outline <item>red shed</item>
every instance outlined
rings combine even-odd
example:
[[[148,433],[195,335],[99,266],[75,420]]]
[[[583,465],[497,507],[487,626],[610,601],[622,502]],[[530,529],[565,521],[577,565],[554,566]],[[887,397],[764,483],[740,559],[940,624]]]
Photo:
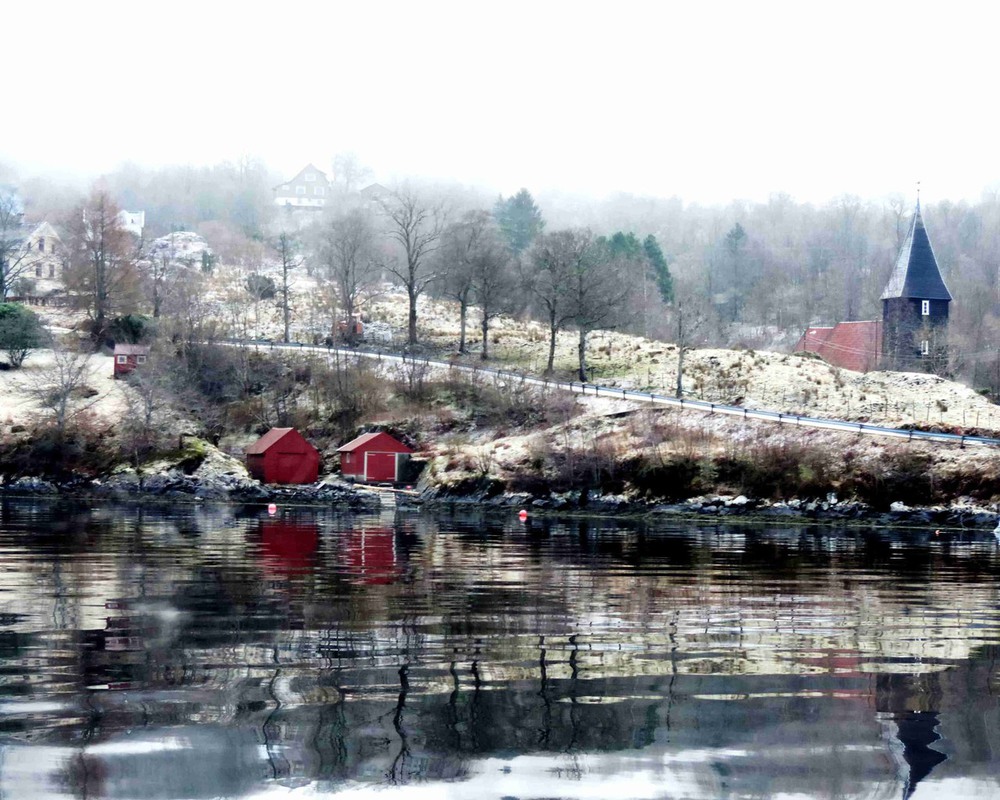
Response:
[[[116,344],[114,350],[114,368],[113,377],[118,378],[127,375],[146,362],[151,348],[145,345],[125,344]]]
[[[247,467],[252,476],[265,483],[307,484],[316,482],[318,476],[320,456],[317,450],[294,428],[273,428],[245,450]]]
[[[341,470],[345,477],[371,482],[397,482],[402,480],[404,466],[413,450],[405,444],[384,432],[364,434],[340,447],[337,452],[341,454]]]

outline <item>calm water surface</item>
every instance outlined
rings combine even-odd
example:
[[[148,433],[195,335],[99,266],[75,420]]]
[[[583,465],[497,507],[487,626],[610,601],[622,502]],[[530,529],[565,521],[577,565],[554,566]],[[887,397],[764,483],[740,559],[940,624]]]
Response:
[[[1000,555],[989,531],[947,533],[587,520],[535,521],[467,516],[342,516],[330,512],[190,507],[164,510],[8,502],[0,503],[0,798],[503,798],[1000,797]]]

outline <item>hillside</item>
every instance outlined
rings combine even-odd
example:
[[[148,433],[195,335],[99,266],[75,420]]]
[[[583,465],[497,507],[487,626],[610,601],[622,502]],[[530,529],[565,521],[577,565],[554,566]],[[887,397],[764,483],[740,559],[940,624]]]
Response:
[[[690,398],[798,414],[896,426],[939,427],[992,434],[1000,432],[1000,408],[966,386],[924,373],[874,372],[864,374],[836,368],[812,356],[745,350],[693,349],[685,354],[684,393]],[[588,362],[593,368],[593,381],[607,385],[673,394],[676,379],[677,349],[674,345],[614,331],[596,331],[589,336]],[[547,352],[547,330],[537,322],[503,317],[493,323],[490,364],[535,373],[542,368]],[[430,355],[455,358],[460,329],[456,305],[422,296],[418,307],[422,350]],[[388,285],[365,309],[366,318],[389,325],[395,341],[377,345],[389,349],[401,347],[407,308],[405,294]],[[304,274],[296,276],[292,298],[298,301],[294,316],[293,339],[310,342],[318,332],[327,333],[329,322],[312,320],[305,301],[316,294],[316,281]],[[23,423],[23,415],[33,408],[23,378],[13,371],[0,376],[8,425]],[[254,310],[251,336],[279,339],[281,334],[280,313],[273,301],[264,301]],[[205,294],[211,307],[231,334],[234,323],[226,317],[223,299],[234,275],[222,268]],[[557,340],[556,372],[567,377],[574,373],[577,338],[575,332],[561,332]],[[45,308],[38,310],[52,330],[64,334],[79,319],[66,310]],[[475,307],[470,312],[468,363],[482,363],[476,354],[480,346]],[[27,360],[24,376],[43,371],[45,360],[36,355]]]
[[[875,372],[864,374],[836,368],[812,356],[747,350],[694,349],[685,354],[684,394],[690,398],[798,414],[896,426],[939,427],[982,431],[986,435],[1000,431],[1000,408],[966,386],[923,373]],[[588,337],[588,360],[595,383],[674,394],[678,349],[672,344],[615,331],[596,331]],[[544,366],[548,347],[548,330],[539,322],[502,317],[491,324],[490,364],[537,374]],[[439,357],[455,357],[460,331],[457,305],[422,296],[418,304],[418,323],[422,352]],[[405,340],[407,300],[401,289],[387,285],[363,310],[367,319],[390,325],[394,340],[379,347],[400,348]],[[575,374],[577,333],[567,330],[558,335],[555,365],[558,374],[569,377]],[[307,342],[330,331],[326,320],[310,323],[306,308],[298,308],[292,338]],[[263,306],[254,335],[278,339],[281,335],[280,313],[273,305]],[[470,309],[467,336],[470,363],[481,363],[477,356],[481,344],[476,307]],[[297,277],[292,290],[300,305],[318,292],[315,280],[303,274]]]
[[[542,392],[437,373],[415,392],[397,368],[375,366],[353,377],[356,407],[343,421],[317,401],[326,358],[306,353],[287,356],[272,370],[265,349],[254,367],[261,375],[292,376],[280,395],[290,423],[307,426],[333,470],[335,447],[349,433],[376,424],[402,431],[413,440],[427,466],[420,485],[436,496],[509,496],[575,504],[589,495],[652,502],[716,494],[745,495],[772,502],[799,497],[851,497],[884,509],[891,503],[997,502],[1000,451],[892,441],[851,434],[806,430],[691,411],[639,408],[633,403]],[[722,403],[896,426],[957,429],[989,435],[1000,433],[1000,409],[967,387],[926,374],[884,372],[863,374],[836,369],[812,356],[702,348],[685,354],[685,396]],[[595,331],[588,339],[596,383],[673,393],[677,354],[676,346],[618,332]],[[83,385],[76,391],[92,434],[103,459],[90,458],[90,476],[108,469],[120,423],[140,401],[130,386],[111,380],[111,357],[93,356]],[[22,370],[0,372],[0,438],[15,449],[46,415],[37,398],[56,361],[51,350],[32,353]],[[503,318],[494,325],[491,365],[534,372],[546,354],[546,332],[535,322]],[[212,423],[222,451],[237,457],[267,423],[273,377],[265,382]],[[455,359],[459,321],[452,305],[426,298],[420,304],[421,353]],[[199,413],[189,399],[158,412],[159,447],[177,448],[178,432],[206,433],[204,398]],[[398,332],[406,318],[405,296],[388,287],[364,310],[367,318]],[[264,301],[241,321],[255,324],[249,335],[279,339],[280,317],[275,303]],[[227,326],[225,292],[234,277],[221,268],[204,298]],[[557,373],[572,375],[577,335],[566,331],[558,339]],[[52,330],[68,338],[80,317],[72,312],[42,308],[41,313]],[[305,310],[297,309],[294,338],[312,342]],[[476,328],[469,326],[470,354],[459,359],[478,364]],[[301,301],[317,288],[300,275],[294,296]],[[131,451],[122,439],[119,461]],[[14,474],[25,474],[23,457]]]

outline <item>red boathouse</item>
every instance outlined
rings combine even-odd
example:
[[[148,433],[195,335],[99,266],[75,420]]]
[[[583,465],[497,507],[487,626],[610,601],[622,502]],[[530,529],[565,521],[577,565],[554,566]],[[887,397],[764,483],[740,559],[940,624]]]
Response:
[[[341,471],[345,478],[375,483],[401,482],[406,463],[414,450],[385,432],[365,433],[337,449],[341,459]]]
[[[273,428],[245,450],[247,469],[253,477],[264,483],[301,484],[314,483],[318,477],[320,457],[318,452],[295,428]]]

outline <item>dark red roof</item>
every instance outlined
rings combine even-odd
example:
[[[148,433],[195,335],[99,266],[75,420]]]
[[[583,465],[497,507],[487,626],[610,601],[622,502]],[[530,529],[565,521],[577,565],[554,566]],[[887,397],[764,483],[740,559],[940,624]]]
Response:
[[[882,322],[877,320],[853,322],[842,322],[833,327],[809,327],[794,348],[794,352],[814,352],[830,364],[846,369],[863,372],[876,368],[881,354]]]
[[[288,435],[294,433],[297,439],[305,440],[294,428],[288,427],[286,428],[273,428],[266,433],[256,442],[246,448],[244,452],[248,455],[261,455]]]
[[[374,432],[360,435],[336,450],[341,453],[359,450],[378,450],[384,452],[391,452],[412,453],[414,450],[385,432]]]

